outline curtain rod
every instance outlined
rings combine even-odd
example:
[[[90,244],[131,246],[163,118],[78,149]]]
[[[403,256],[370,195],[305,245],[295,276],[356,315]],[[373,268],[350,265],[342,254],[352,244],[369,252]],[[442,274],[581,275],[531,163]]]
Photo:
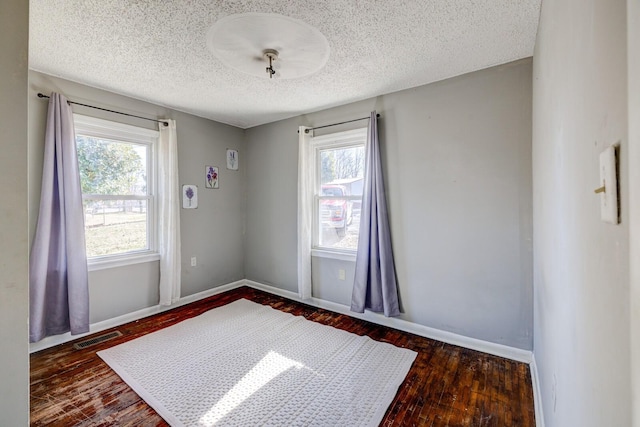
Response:
[[[342,122],[325,125],[311,128],[309,129],[305,129],[305,133],[309,133],[310,130],[314,130],[329,127],[345,124],[357,121],[366,120],[370,119],[370,117],[362,117],[364,118],[360,118]],[[376,114],[376,117],[380,118],[380,114]]]
[[[168,122],[160,120],[152,119],[144,117],[112,110],[85,104],[71,101],[68,100],[68,103],[82,106],[100,110],[113,113],[132,117],[155,122],[164,124],[164,126],[169,126]],[[36,94],[40,98],[49,98],[51,97],[40,93]]]

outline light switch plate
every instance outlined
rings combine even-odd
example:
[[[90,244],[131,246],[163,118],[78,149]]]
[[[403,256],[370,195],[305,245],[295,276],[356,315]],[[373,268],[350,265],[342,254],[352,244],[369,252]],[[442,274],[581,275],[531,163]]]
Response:
[[[605,187],[605,191],[600,193],[601,207],[601,220],[608,223],[614,224],[618,224],[618,199],[616,164],[616,149],[614,145],[604,150],[600,155],[600,185]]]

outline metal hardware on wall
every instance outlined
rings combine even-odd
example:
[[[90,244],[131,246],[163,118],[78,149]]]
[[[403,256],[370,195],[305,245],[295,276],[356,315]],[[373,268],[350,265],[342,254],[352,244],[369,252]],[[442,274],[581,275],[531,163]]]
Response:
[[[613,224],[619,224],[620,220],[620,198],[618,180],[619,182],[619,145],[616,144],[609,147],[602,152],[599,157],[600,177],[600,187],[594,190],[595,194],[600,194],[601,216],[602,221]]]

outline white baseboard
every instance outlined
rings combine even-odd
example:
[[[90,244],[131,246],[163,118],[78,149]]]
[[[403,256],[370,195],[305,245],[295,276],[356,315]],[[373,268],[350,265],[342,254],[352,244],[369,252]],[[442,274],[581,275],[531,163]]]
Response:
[[[169,306],[156,305],[142,309],[113,318],[91,324],[89,332],[72,336],[69,332],[63,334],[47,337],[40,341],[35,343],[30,343],[29,353],[32,353],[61,344],[118,326],[185,305],[208,297],[234,289],[245,285],[245,279],[216,287],[191,295],[181,298],[175,303]]]
[[[156,305],[92,324],[88,333],[71,336],[69,332],[54,336],[47,337],[36,343],[30,343],[30,353],[35,352],[118,326],[178,307],[221,293],[240,287],[244,285],[289,299],[368,321],[425,337],[521,362],[532,363],[532,352],[464,336],[421,325],[397,318],[389,318],[377,313],[366,311],[362,313],[351,312],[348,306],[316,298],[302,300],[297,293],[285,290],[269,285],[249,280],[240,280],[182,298],[172,306],[164,306]]]
[[[410,322],[402,319],[386,317],[380,314],[367,311],[363,314],[352,312],[348,306],[316,298],[302,300],[297,293],[285,290],[246,279],[247,286],[284,297],[289,299],[372,322],[428,338],[502,357],[524,363],[530,363],[532,359],[532,351],[525,350],[472,338]]]
[[[539,377],[537,366],[535,358],[535,354],[532,355],[532,360],[530,364],[530,369],[533,391],[534,403],[535,411],[536,427],[544,427],[545,424],[544,419],[543,410],[543,406],[540,382]]]

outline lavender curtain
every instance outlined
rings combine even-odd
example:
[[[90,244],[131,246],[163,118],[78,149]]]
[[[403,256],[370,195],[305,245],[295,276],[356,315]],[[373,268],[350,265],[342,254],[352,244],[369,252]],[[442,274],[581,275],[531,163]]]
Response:
[[[377,115],[374,110],[370,116],[367,141],[365,148],[365,172],[358,247],[356,261],[356,266],[351,306],[351,311],[362,313],[367,309],[376,312],[384,312],[385,317],[400,315],[398,300],[398,296],[395,272],[383,179],[377,128]]]
[[[85,244],[82,198],[75,141],[74,125],[72,111],[65,97],[52,92],[49,103],[45,140],[45,147],[40,207],[36,233],[30,255],[30,342],[36,342],[47,336],[70,332],[74,334],[89,332],[89,308],[88,279]]]

